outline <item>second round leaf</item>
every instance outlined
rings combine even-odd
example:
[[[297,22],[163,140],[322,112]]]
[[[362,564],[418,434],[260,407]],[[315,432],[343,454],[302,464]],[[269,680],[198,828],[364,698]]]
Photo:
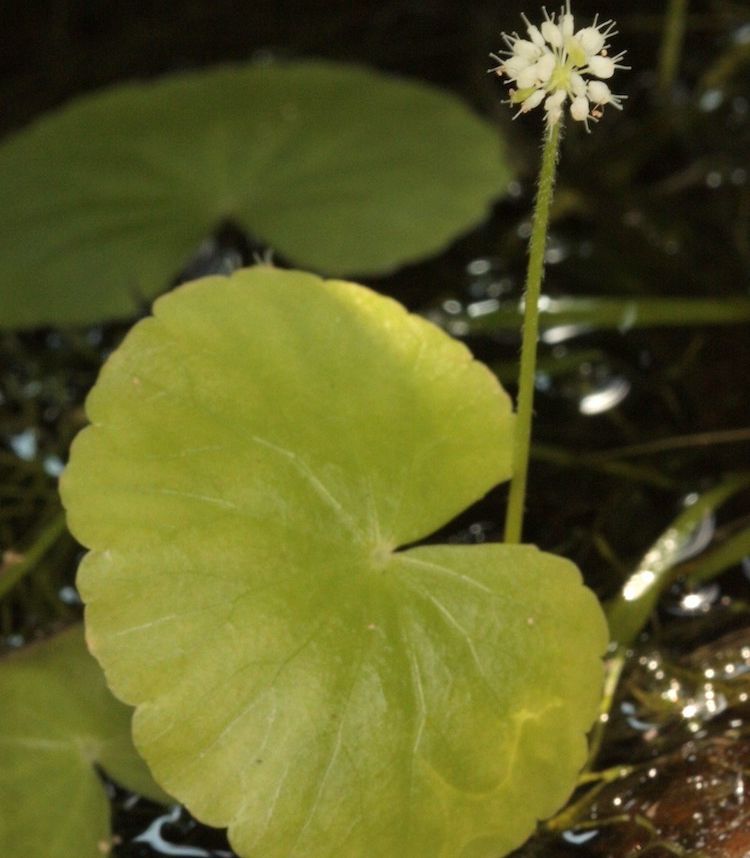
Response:
[[[313,61],[283,64],[226,66],[166,77],[153,82],[123,85],[81,98],[41,118],[0,145],[0,195],[12,203],[0,209],[0,300],[6,307],[1,327],[78,324],[132,316],[141,305],[166,289],[198,247],[223,221],[235,224],[292,261],[327,274],[380,273],[438,251],[485,216],[492,201],[504,192],[509,176],[497,132],[454,96],[424,84],[341,63]]]

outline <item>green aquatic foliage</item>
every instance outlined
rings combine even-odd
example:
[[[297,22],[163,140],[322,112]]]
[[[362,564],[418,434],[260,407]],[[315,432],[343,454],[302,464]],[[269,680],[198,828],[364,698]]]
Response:
[[[711,580],[731,567],[737,565],[750,555],[750,527],[744,527],[731,535],[695,562],[686,570],[688,583],[692,586],[698,586],[703,582]]]
[[[136,706],[134,740],[160,783],[205,823],[227,827],[240,856],[342,858],[497,858],[519,844],[568,797],[587,754],[585,737],[600,695],[606,628],[600,607],[573,564],[526,545],[416,545],[510,474],[513,418],[509,398],[486,367],[440,329],[362,286],[263,266],[189,284],[156,301],[153,316],[138,323],[106,365],[86,404],[91,424],[75,441],[61,488],[71,530],[90,549],[78,576],[87,611],[87,637],[117,697]]]
[[[166,288],[199,246],[224,221],[236,223],[294,262],[330,275],[382,273],[435,252],[485,217],[491,201],[504,192],[510,175],[497,133],[456,98],[427,85],[344,64],[312,61],[286,64],[230,66],[172,76],[149,83],[126,85],[81,98],[32,124],[0,145],[0,194],[10,202],[0,213],[0,297],[3,327],[78,324],[128,317]]]
[[[750,299],[741,297],[723,298],[641,298],[581,297],[567,296],[557,297],[541,296],[539,303],[539,326],[542,331],[569,326],[577,326],[581,332],[615,329],[624,332],[636,329],[659,327],[719,326],[744,324],[750,321]],[[430,309],[428,316],[456,335],[482,335],[517,330],[523,315],[524,305],[518,301],[489,299],[470,305],[464,310],[448,312],[441,306]]]
[[[122,785],[160,802],[169,800],[153,781],[133,746],[130,734],[130,710],[112,697],[100,669],[85,647],[82,627],[76,626],[43,642],[34,644],[0,659],[0,853],[6,858],[99,858],[107,852],[110,839],[110,806],[97,766]]]
[[[661,595],[674,581],[682,563],[686,558],[686,550],[702,520],[736,494],[750,487],[750,474],[740,472],[729,476],[716,486],[699,496],[691,498],[691,502],[659,537],[646,553],[635,570],[625,581],[620,591],[607,605],[607,615],[612,641],[624,645],[631,644],[648,621]],[[740,545],[731,542],[723,551],[715,549],[709,556],[712,564],[705,567],[707,571],[714,574],[741,558],[734,553]]]

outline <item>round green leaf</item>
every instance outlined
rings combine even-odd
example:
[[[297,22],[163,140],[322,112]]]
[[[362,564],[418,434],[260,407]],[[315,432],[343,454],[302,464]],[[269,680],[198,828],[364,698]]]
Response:
[[[76,627],[0,660],[0,853],[5,858],[101,858],[110,844],[109,803],[102,783],[93,766],[99,765],[122,785],[159,801],[169,800],[154,783],[130,739],[130,710],[111,696],[100,669],[85,647],[82,627]]]
[[[601,684],[600,655],[608,639],[601,611],[572,564],[523,545],[405,547],[425,537],[510,475],[512,417],[509,399],[489,371],[439,329],[361,286],[266,267],[188,284],[156,302],[153,317],[138,323],[106,366],[86,405],[92,424],[77,437],[62,485],[72,531],[91,549],[79,573],[90,643],[118,696],[136,706],[135,742],[164,786],[209,824],[225,827],[238,854],[268,858],[496,858],[528,836],[538,818],[550,814],[568,796],[585,755],[584,734],[592,720]]]
[[[383,272],[436,251],[484,217],[491,201],[505,191],[509,175],[496,132],[453,96],[426,85],[343,64],[316,61],[283,65],[232,66],[169,77],[154,83],[123,86],[80,99],[40,120],[0,146],[0,193],[9,202],[0,211],[0,300],[5,308],[0,324],[7,327],[84,323],[132,315],[142,301],[161,293],[199,245],[223,220],[237,222],[294,262],[331,274]]]

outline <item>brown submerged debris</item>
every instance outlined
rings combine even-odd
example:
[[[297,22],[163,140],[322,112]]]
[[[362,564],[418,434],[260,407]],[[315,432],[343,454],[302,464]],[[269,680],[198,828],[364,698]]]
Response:
[[[750,628],[745,627],[731,632],[674,660],[658,650],[638,655],[625,683],[617,715],[637,735],[628,755],[625,746],[620,762],[637,763],[634,772],[603,787],[588,807],[586,826],[597,826],[599,834],[590,841],[590,855],[620,858],[647,854],[653,858],[680,856],[687,858],[748,858],[750,854]]]
[[[598,826],[598,835],[590,840],[590,854],[610,858],[629,858],[646,854],[654,858],[669,858],[676,855],[687,858],[746,858],[750,853],[750,735],[746,732],[740,739],[729,735],[687,741],[678,751],[654,760],[652,766],[645,766],[621,781],[608,785],[592,804],[587,815],[589,824]]]
[[[604,771],[599,781],[594,776],[579,790],[565,814],[549,824],[557,833],[540,833],[515,854],[513,858],[675,858],[750,858],[750,626],[731,632],[678,658],[651,647],[632,655],[608,722],[602,753]]]

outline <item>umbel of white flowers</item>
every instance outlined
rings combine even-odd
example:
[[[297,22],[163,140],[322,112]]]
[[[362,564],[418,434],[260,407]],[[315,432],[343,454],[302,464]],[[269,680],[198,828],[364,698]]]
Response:
[[[616,33],[616,24],[610,20],[599,23],[597,15],[592,25],[575,31],[574,18],[568,0],[557,16],[543,8],[545,19],[538,28],[522,16],[527,28],[528,40],[515,33],[501,35],[508,49],[491,56],[499,63],[492,71],[507,78],[511,86],[509,92],[511,104],[519,105],[518,115],[529,111],[544,103],[548,125],[553,126],[561,119],[566,101],[570,100],[570,114],[574,120],[584,122],[588,130],[588,120],[598,121],[605,105],[610,104],[620,110],[625,96],[613,94],[604,80],[611,78],[616,70],[630,68],[621,64],[625,51],[610,57],[608,39]]]

